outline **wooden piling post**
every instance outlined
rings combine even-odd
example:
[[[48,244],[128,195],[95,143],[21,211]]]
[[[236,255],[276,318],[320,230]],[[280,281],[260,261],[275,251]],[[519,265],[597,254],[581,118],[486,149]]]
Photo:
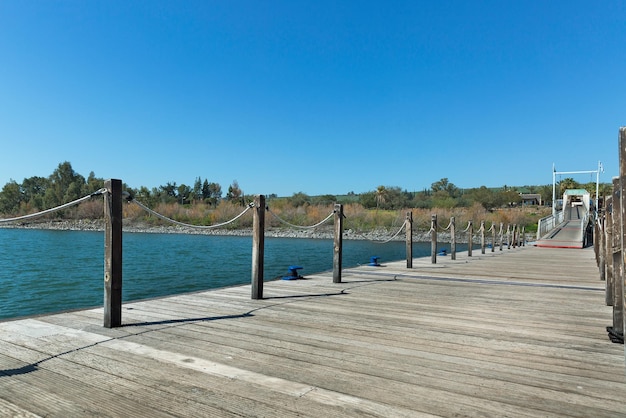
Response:
[[[626,252],[624,248],[626,237],[626,127],[620,127],[619,136],[619,140],[620,180],[620,230],[621,244],[620,246],[622,259],[620,264],[621,266],[620,284],[621,290],[621,298],[620,303],[622,314],[622,337],[624,336],[624,332],[626,329]]]
[[[437,260],[437,216],[438,215],[435,214],[431,215],[431,228],[430,232],[431,236],[431,262],[432,264],[436,264]]]
[[[471,220],[469,221],[468,230],[468,257],[472,257],[473,237],[473,221]]]
[[[614,230],[613,221],[615,217],[613,215],[613,197],[612,195],[607,198],[605,206],[606,220],[606,230],[605,232],[606,236],[605,261],[605,274],[606,278],[605,287],[605,300],[606,306],[612,306],[613,302],[613,286],[614,288],[613,279],[613,259],[614,237]]]
[[[451,260],[456,260],[456,240],[455,221],[455,217],[451,217],[450,224],[451,244]]]
[[[342,249],[343,227],[343,221],[344,217],[343,212],[343,204],[335,204],[334,209],[334,243],[333,250],[334,248],[333,257],[333,283],[342,283]]]
[[[491,227],[492,231],[491,250],[492,253],[495,252],[496,242],[496,234],[495,223],[492,222],[492,226]]]
[[[613,320],[612,333],[619,335],[623,338],[624,332],[623,328],[624,324],[622,298],[623,300],[623,281],[624,269],[622,263],[622,229],[621,220],[622,212],[621,205],[622,203],[620,177],[613,178],[613,217],[614,215],[613,226],[614,233],[613,240],[613,252],[612,256],[613,264],[612,296]]]
[[[405,224],[406,240],[406,263],[407,269],[412,269],[413,249],[413,237],[412,239],[413,224],[412,211],[408,211],[406,214]]]
[[[507,238],[507,249],[510,249],[511,247],[511,237],[510,224],[507,224],[507,228],[506,232]]]
[[[597,256],[597,264],[598,264],[600,280],[604,281],[606,276],[605,275],[605,227],[606,205],[606,198],[604,198],[604,209],[598,218],[595,225],[594,238],[594,245],[596,246]]]
[[[503,222],[500,223],[499,236],[499,250],[502,251],[503,249]]]
[[[517,240],[517,235],[516,224],[513,224],[512,227],[511,236],[512,234],[512,244],[513,248],[516,248]]]
[[[481,221],[480,232],[481,230],[481,254],[485,254],[485,247],[486,249],[485,240],[485,220]]]
[[[252,290],[251,299],[263,299],[264,267],[264,239],[265,217],[265,195],[257,195],[254,200],[253,215],[253,233],[252,256],[252,265],[251,284]]]
[[[122,197],[122,181],[117,179],[105,180],[104,186],[107,190],[104,194],[105,241],[104,302],[104,327],[109,328],[117,327],[121,326],[122,316]]]

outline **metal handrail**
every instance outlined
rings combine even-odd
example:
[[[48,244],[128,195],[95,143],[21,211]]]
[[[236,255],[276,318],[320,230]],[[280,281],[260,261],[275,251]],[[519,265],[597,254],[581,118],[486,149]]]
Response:
[[[550,215],[540,219],[538,222],[537,235],[537,239],[539,239],[549,232],[556,228],[556,226],[563,222],[563,211],[558,211],[554,215]]]

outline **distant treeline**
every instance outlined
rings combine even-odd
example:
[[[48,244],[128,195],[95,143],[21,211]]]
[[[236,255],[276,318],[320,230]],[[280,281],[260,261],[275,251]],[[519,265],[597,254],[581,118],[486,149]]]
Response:
[[[277,204],[298,207],[314,205],[328,205],[333,203],[360,204],[364,209],[393,210],[416,208],[423,209],[439,208],[443,209],[460,208],[469,208],[479,203],[487,212],[499,208],[519,206],[521,202],[521,193],[539,194],[543,204],[552,204],[552,185],[514,187],[488,188],[484,186],[468,189],[459,189],[445,177],[431,184],[431,188],[416,192],[412,192],[393,186],[379,186],[374,190],[359,194],[310,196],[302,192],[295,193],[290,197],[268,196],[268,201]],[[25,179],[20,184],[13,180],[5,184],[0,192],[0,214],[7,216],[23,215],[54,207],[80,198],[96,191],[103,187],[104,179],[97,178],[92,171],[87,177],[75,172],[69,162],[62,162],[49,177],[32,177]],[[136,189],[124,185],[126,191],[143,203],[153,208],[159,205],[168,204],[188,205],[201,204],[216,208],[220,203],[225,201],[231,204],[244,204],[252,200],[252,196],[245,196],[237,181],[232,182],[224,197],[221,184],[197,177],[191,186],[170,182],[152,189],[142,186]],[[562,196],[562,190],[574,188],[585,188],[595,197],[596,183],[579,184],[569,177],[559,182],[558,196]],[[95,206],[91,214],[87,206],[79,215],[74,211],[73,216],[100,217],[102,212]],[[610,184],[602,184],[600,195],[611,189]]]

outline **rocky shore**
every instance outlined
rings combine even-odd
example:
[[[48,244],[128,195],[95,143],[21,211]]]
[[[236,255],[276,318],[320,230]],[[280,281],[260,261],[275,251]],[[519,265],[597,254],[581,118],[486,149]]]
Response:
[[[189,234],[227,236],[252,236],[252,228],[230,229],[205,229],[172,225],[153,225],[142,222],[131,222],[124,220],[123,231],[130,233],[156,233]],[[26,223],[0,224],[0,228],[41,229],[75,231],[104,231],[104,220],[55,220]],[[266,228],[265,237],[299,238],[314,239],[334,239],[332,226],[325,226],[315,229],[275,228]],[[344,239],[359,240],[384,241],[390,240],[395,241],[405,241],[404,231],[394,237],[398,230],[388,230],[384,228],[379,228],[371,231],[357,231],[350,229],[344,230]],[[430,231],[413,231],[413,242],[430,242]],[[451,242],[451,237],[448,232],[438,231],[438,242]],[[457,243],[467,243],[467,237],[466,233],[457,233]],[[477,243],[479,237],[475,236],[473,241]],[[527,240],[535,239],[527,234]]]

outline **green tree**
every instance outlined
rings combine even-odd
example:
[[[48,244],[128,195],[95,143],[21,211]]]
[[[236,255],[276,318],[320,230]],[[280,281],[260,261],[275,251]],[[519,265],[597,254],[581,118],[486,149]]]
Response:
[[[290,199],[289,197],[289,202],[295,207],[309,205],[311,201],[311,198],[306,194],[302,192],[297,192],[299,193],[294,193]]]
[[[564,194],[565,190],[572,189],[576,189],[580,188],[580,184],[577,182],[572,178],[565,178],[559,182],[559,189],[560,193],[559,196],[561,196]]]
[[[443,178],[438,181],[431,184],[431,188],[434,193],[441,192],[447,192],[448,196],[453,198],[457,197],[459,191],[457,187],[453,183],[449,182],[448,178]]]
[[[23,180],[21,188],[24,194],[24,201],[26,202],[33,208],[41,210],[44,209],[44,196],[48,187],[50,183],[47,178],[34,176]]]
[[[221,185],[217,184],[219,183],[212,182],[208,185],[209,194],[209,198],[212,199],[212,203],[214,204],[218,202],[222,197],[222,190]]]
[[[376,193],[373,191],[369,191],[367,192],[361,193],[359,196],[359,202],[364,208],[369,209],[375,208],[377,204],[376,197]]]
[[[192,194],[192,199],[195,201],[201,200],[203,199],[202,186],[202,181],[200,177],[197,177],[194,183]]]
[[[503,202],[502,196],[499,193],[487,188],[486,186],[482,186],[476,189],[471,189],[468,193],[469,197],[472,201],[480,203],[486,210],[490,211],[497,207],[501,206]]]
[[[202,191],[202,199],[205,200],[211,197],[211,191],[210,191],[208,179],[205,179],[203,183],[201,193]]]
[[[386,187],[381,185],[377,187],[375,194],[376,198],[376,208],[378,209],[383,205],[386,203],[388,193]]]
[[[16,213],[20,206],[20,204],[23,200],[23,195],[20,187],[18,183],[11,179],[9,182],[5,184],[3,188],[0,192],[0,213],[11,214]]]
[[[83,176],[74,171],[70,163],[66,161],[60,164],[55,170],[49,178],[50,184],[44,196],[45,205],[52,207],[60,205],[80,198],[86,182]]]
[[[100,189],[104,187],[104,179],[95,177],[95,172],[91,171],[88,176],[87,180],[86,181],[86,186],[82,194],[85,195],[93,193]]]
[[[232,184],[229,186],[228,191],[226,197],[226,199],[232,201],[236,201],[240,200],[243,196],[243,193],[237,181],[238,180],[234,180]]]
[[[177,196],[181,204],[185,204],[185,202],[188,202],[191,196],[193,191],[192,188],[184,184],[181,184],[177,189]]]

